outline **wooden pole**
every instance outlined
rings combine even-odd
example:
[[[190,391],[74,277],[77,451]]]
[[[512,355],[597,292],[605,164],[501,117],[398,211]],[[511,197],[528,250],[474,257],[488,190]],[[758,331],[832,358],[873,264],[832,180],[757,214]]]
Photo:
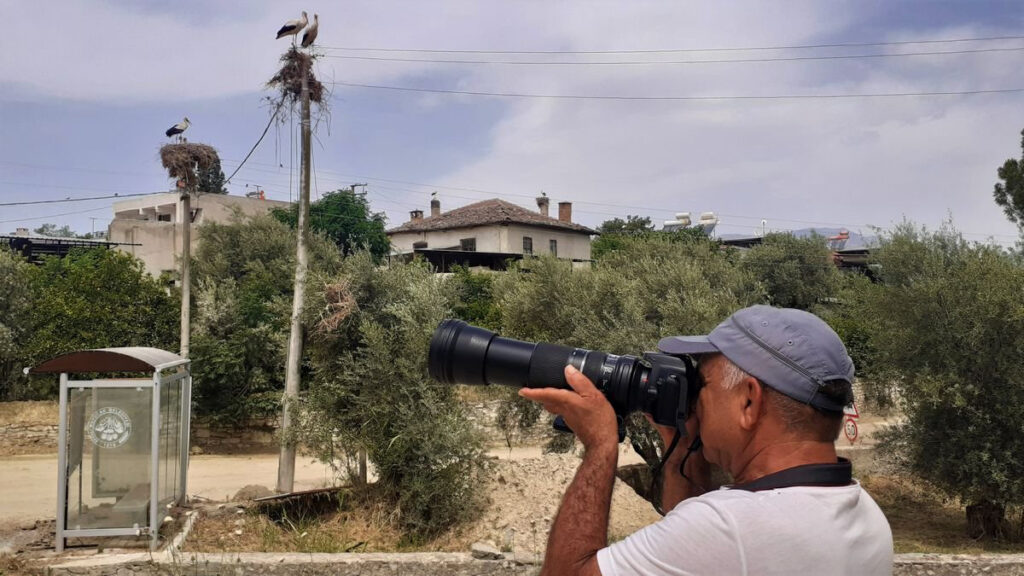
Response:
[[[286,372],[285,389],[282,403],[281,446],[277,484],[277,493],[293,492],[296,450],[292,437],[291,409],[298,396],[304,332],[301,315],[303,306],[308,263],[307,246],[310,188],[311,146],[310,99],[308,80],[311,70],[304,67],[310,64],[308,60],[303,62],[301,89],[301,177],[297,229],[297,244],[292,316]]]

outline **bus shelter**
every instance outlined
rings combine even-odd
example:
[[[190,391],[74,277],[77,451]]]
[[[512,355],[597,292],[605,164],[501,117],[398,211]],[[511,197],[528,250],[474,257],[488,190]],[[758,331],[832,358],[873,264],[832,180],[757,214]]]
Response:
[[[170,352],[154,348],[128,347],[76,351],[53,358],[27,370],[28,374],[60,373],[56,550],[62,551],[68,539],[121,536],[149,536],[151,550],[157,547],[159,529],[168,508],[185,500],[188,462],[191,403],[190,361]],[[87,375],[93,379],[71,380],[74,374]]]

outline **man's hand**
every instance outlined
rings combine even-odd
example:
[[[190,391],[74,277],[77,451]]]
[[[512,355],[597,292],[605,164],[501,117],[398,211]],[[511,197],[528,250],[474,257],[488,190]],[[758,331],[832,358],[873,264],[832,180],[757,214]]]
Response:
[[[606,398],[593,384],[588,378],[572,366],[565,366],[565,377],[572,390],[549,388],[522,388],[518,391],[520,396],[542,404],[548,412],[562,416],[566,423],[573,431],[587,450],[599,447],[616,446],[618,442],[618,430],[614,410]]]

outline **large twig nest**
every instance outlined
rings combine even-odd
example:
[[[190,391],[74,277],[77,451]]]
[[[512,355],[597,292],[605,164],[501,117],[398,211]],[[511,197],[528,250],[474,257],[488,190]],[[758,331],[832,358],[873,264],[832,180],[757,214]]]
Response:
[[[314,59],[312,55],[302,52],[292,46],[281,58],[282,66],[275,76],[268,82],[266,86],[280,90],[283,100],[293,103],[300,100],[303,74],[307,77],[309,93],[311,102],[321,104],[325,93],[323,84],[318,81],[313,73],[312,65]]]
[[[180,185],[190,190],[196,189],[199,181],[199,174],[218,164],[219,160],[217,151],[211,146],[203,144],[187,143],[175,143],[162,146],[160,150],[160,155],[163,167],[168,171],[169,177],[177,180]]]

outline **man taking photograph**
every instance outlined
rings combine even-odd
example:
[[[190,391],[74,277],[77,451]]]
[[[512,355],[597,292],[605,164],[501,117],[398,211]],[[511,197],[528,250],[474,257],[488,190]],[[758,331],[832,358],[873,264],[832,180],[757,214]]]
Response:
[[[676,439],[677,430],[658,427],[667,446],[679,440],[663,467],[662,507],[668,512],[663,519],[609,546],[607,536],[610,503],[618,456],[618,438],[615,412],[605,397],[585,375],[569,365],[564,375],[573,390],[522,388],[519,393],[561,416],[586,448],[584,456],[551,529],[542,575],[581,575],[814,574],[857,575],[891,574],[893,557],[891,530],[879,507],[850,475],[850,463],[837,457],[834,444],[842,425],[843,408],[852,401],[853,364],[837,334],[818,317],[800,310],[755,306],[734,313],[706,336],[664,338],[658,345],[664,353],[697,357],[703,386],[683,439]],[[708,490],[710,462],[731,474],[734,484],[715,491]]]

